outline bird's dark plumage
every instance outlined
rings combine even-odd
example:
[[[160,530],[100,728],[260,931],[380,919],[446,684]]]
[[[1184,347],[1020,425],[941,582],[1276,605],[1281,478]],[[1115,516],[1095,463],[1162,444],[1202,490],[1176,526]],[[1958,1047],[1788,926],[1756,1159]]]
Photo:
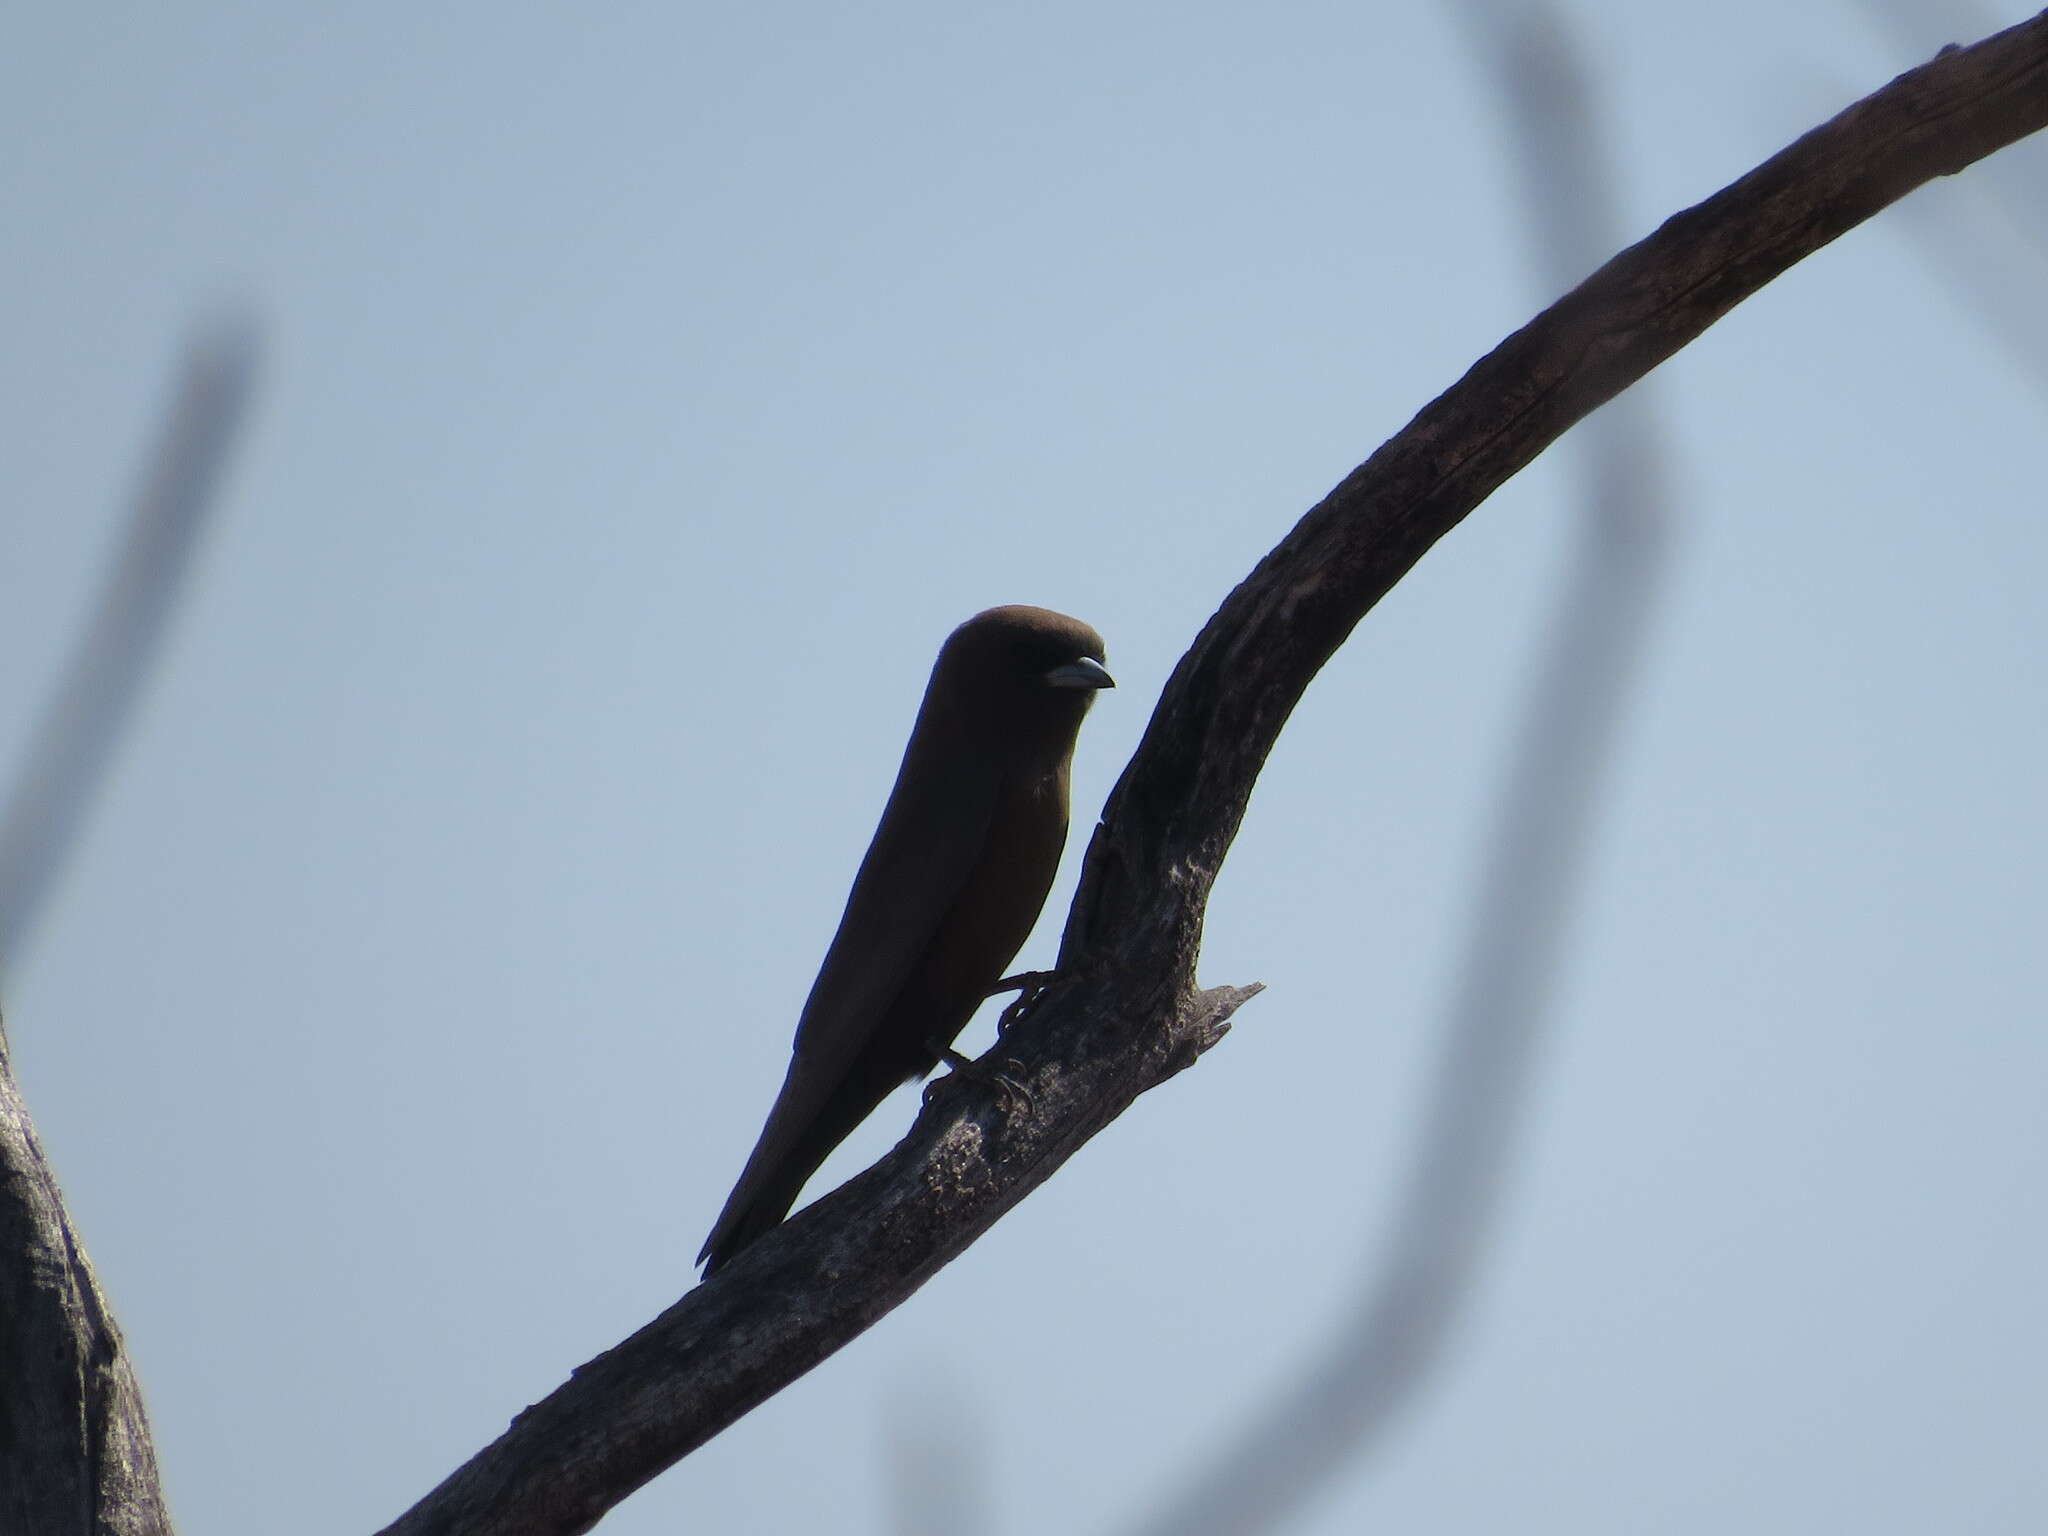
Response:
[[[1055,875],[1067,829],[1070,761],[1079,725],[1097,689],[1111,686],[1102,639],[1089,625],[1049,610],[1013,605],[989,610],[957,627],[940,651],[895,784],[797,1028],[792,1061],[762,1135],[700,1255],[707,1277],[783,1218],[823,1159],[898,1085],[931,1071],[1027,938]]]

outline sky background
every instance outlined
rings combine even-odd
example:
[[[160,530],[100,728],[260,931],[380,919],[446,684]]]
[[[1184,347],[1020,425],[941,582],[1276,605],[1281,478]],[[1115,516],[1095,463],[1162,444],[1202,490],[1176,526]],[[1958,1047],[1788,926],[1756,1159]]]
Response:
[[[240,305],[263,325],[261,383],[208,537],[122,757],[4,999],[25,1091],[140,1368],[180,1526],[218,1536],[364,1532],[393,1518],[580,1364],[671,1302],[758,1129],[941,638],[990,603],[1039,602],[1096,624],[1117,677],[1080,739],[1070,862],[1024,961],[1050,961],[1078,850],[1176,658],[1234,583],[1328,487],[1544,302],[1490,84],[1445,6],[395,6],[247,5],[19,7],[0,58],[0,277],[14,300],[0,383],[11,494],[0,528],[0,764],[15,762],[96,590],[194,323]],[[1984,273],[2030,270],[2007,210],[2048,178],[2036,144],[1910,199],[1773,283],[1651,378],[1675,482],[1672,562],[1621,738],[1493,1253],[1442,1371],[1385,1444],[1306,1512],[1300,1532],[2037,1532],[2048,1519],[2043,934],[2048,908],[2041,358]],[[1275,752],[1211,903],[1202,979],[1267,984],[1220,1048],[1127,1113],[909,1304],[614,1512],[604,1531],[895,1532],[919,1447],[978,1493],[987,1532],[1116,1533],[1166,1498],[1303,1365],[1384,1249],[1510,737],[1584,491],[1570,439],[1486,503],[1379,606],[1310,690]],[[1631,240],[1938,47],[2022,18],[2017,6],[1900,29],[1848,3],[1651,5],[1579,4]],[[906,1091],[828,1166],[850,1174],[908,1126]]]

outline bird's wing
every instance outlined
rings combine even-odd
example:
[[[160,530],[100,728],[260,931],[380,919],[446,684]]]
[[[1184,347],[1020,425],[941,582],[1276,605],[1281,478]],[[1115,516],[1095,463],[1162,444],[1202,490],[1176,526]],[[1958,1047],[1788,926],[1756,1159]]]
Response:
[[[914,740],[850,894],[839,926],[799,1020],[790,1069],[757,1144],[706,1245],[707,1254],[741,1220],[760,1192],[779,1181],[780,1168],[875,1036],[882,1019],[933,939],[984,853],[1000,789],[1000,770],[994,762],[949,743],[934,743],[920,731]]]
[[[839,926],[799,1020],[793,1048],[797,1057],[834,1079],[866,1042],[938,931],[985,852],[1001,786],[996,765],[964,754],[948,754],[944,762],[907,761],[855,880]]]

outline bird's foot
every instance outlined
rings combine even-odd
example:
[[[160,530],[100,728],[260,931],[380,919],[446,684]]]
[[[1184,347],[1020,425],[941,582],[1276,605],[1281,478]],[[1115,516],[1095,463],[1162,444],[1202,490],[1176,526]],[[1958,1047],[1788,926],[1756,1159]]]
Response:
[[[1017,1077],[990,1067],[948,1046],[938,1046],[935,1054],[950,1068],[951,1073],[969,1081],[994,1087],[1012,1111],[1020,1106],[1027,1111],[1035,1111],[1035,1100]],[[1007,1059],[1002,1064],[1021,1075],[1025,1069],[1023,1063],[1014,1059]]]
[[[1012,991],[1018,992],[1018,997],[1005,1007],[997,1019],[996,1032],[999,1038],[1029,1010],[1045,987],[1056,977],[1054,971],[1028,971],[998,980],[985,995],[991,997]]]

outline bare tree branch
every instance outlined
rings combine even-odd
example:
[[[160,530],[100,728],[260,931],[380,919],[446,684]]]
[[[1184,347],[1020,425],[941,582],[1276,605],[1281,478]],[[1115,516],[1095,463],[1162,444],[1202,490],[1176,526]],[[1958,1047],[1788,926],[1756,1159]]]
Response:
[[[2034,144],[2005,157],[1932,203],[1916,200],[1903,207],[1901,227],[1957,302],[1973,314],[1991,337],[2034,376],[2037,386],[2048,386],[2048,235],[2048,145]],[[1864,0],[1863,9],[1886,27],[1895,41],[1908,48],[1919,46],[1918,39],[1953,35],[1953,28],[1992,24],[1988,8],[1958,0]]]
[[[1415,1155],[1382,1264],[1362,1277],[1355,1304],[1316,1345],[1303,1376],[1262,1409],[1221,1454],[1203,1458],[1193,1482],[1137,1528],[1145,1536],[1243,1536],[1280,1527],[1344,1470],[1372,1452],[1433,1376],[1477,1280],[1495,1220],[1610,759],[1656,597],[1666,544],[1663,451],[1641,385],[1584,424],[1589,486],[1578,538],[1497,807]],[[1466,0],[1458,9],[1503,105],[1503,127],[1519,164],[1538,268],[1553,291],[1570,285],[1614,245],[1616,226],[1603,138],[1593,119],[1594,82],[1562,13],[1542,0]]]
[[[583,1532],[614,1504],[900,1304],[1139,1095],[1179,1071],[1217,1041],[1248,990],[1197,990],[1193,978],[1206,899],[1267,753],[1310,680],[1368,610],[1447,531],[1572,424],[1647,372],[1776,275],[1932,177],[1951,173],[2048,123],[2048,15],[1907,73],[1619,256],[1491,353],[1311,511],[1225,602],[1178,666],[1094,836],[1062,947],[1061,978],[1001,1046],[1020,1061],[1031,1104],[1008,1115],[976,1084],[942,1081],[906,1139],[880,1162],[764,1238],[629,1339],[591,1361],[388,1529],[392,1536]]]

